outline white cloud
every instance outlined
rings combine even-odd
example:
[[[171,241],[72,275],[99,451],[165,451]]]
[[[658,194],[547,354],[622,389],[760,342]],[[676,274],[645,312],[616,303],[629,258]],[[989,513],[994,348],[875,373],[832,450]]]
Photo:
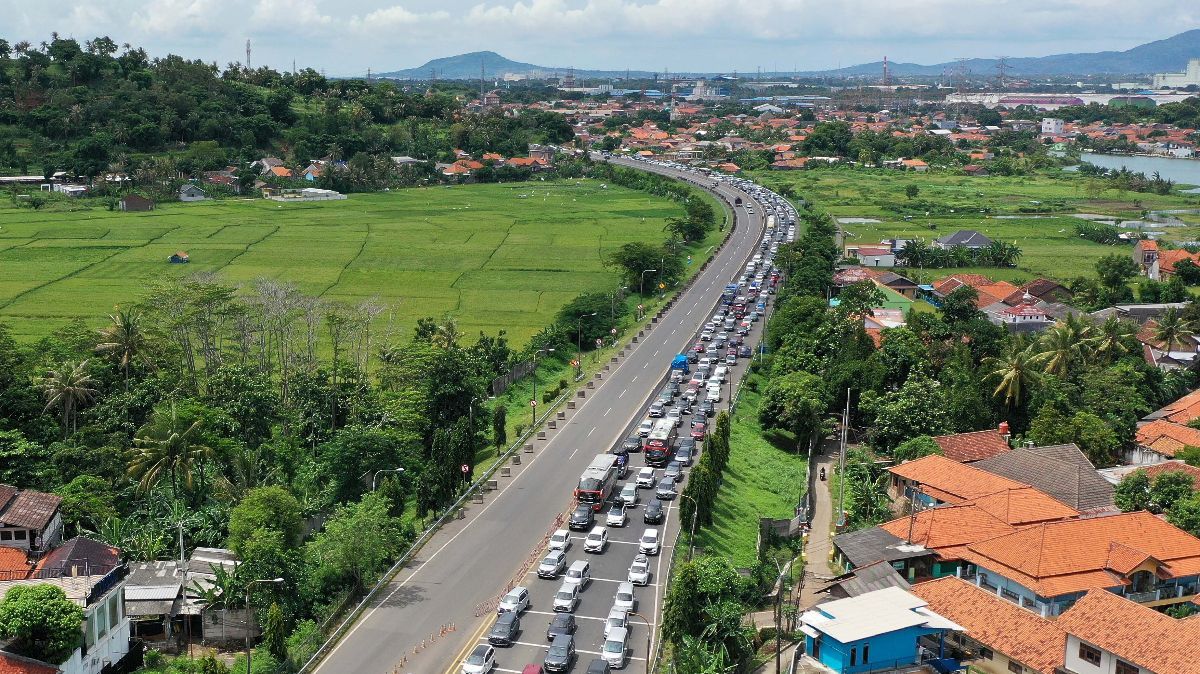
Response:
[[[219,0],[160,0],[145,3],[143,7],[132,15],[131,21],[134,26],[147,34],[156,34],[162,36],[172,36],[186,33],[210,31],[219,17]]]

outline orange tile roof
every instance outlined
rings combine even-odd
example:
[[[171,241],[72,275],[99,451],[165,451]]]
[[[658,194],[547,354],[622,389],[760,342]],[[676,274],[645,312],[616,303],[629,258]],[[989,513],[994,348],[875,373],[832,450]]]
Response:
[[[1187,446],[1200,446],[1200,431],[1187,426],[1162,419],[1158,419],[1144,425],[1137,429],[1135,440],[1138,445],[1147,447],[1167,456],[1174,456],[1176,452]]]
[[[1172,472],[1181,472],[1190,476],[1193,480],[1194,488],[1200,490],[1200,467],[1192,466],[1177,460],[1172,460],[1151,465],[1138,469],[1144,472],[1152,480],[1159,475]]]
[[[974,506],[1011,525],[1018,526],[1075,518],[1081,515],[1079,511],[1032,487],[1009,489],[978,498],[971,502]]]
[[[1007,489],[1017,489],[1030,486],[970,466],[939,455],[931,455],[888,468],[893,474],[922,485],[927,493],[932,495],[936,492],[935,498],[950,503],[960,503]]]
[[[1012,533],[1018,530],[973,504],[930,508],[919,512],[915,516],[898,518],[880,525],[882,529],[895,536],[932,550],[945,560],[957,559],[968,544]]]
[[[1016,581],[1047,598],[1100,587],[1117,587],[1125,583],[1110,563],[1126,568],[1132,553],[1124,551],[1114,554],[1114,542],[1161,563],[1159,573],[1167,577],[1189,576],[1200,563],[1200,540],[1147,512],[1142,511],[1087,519],[1073,519],[1030,526],[1011,534],[969,545],[962,558]]]
[[[0,674],[56,674],[61,671],[59,667],[37,660],[2,651],[0,651]]]
[[[945,457],[957,461],[966,463],[987,458],[1010,450],[1006,440],[995,428],[980,431],[939,436],[932,438],[941,449]]]
[[[910,591],[927,602],[931,610],[964,627],[970,638],[1042,674],[1051,674],[1064,663],[1066,640],[1066,633],[1052,621],[958,578],[946,577],[914,585]]]
[[[1197,656],[1197,641],[1200,637],[1200,622],[1193,620],[1179,620],[1104,590],[1091,590],[1054,621],[1058,628],[1146,670],[1175,674],[1200,674],[1200,660]]]
[[[1158,242],[1150,239],[1140,239],[1135,247],[1143,251],[1158,251]]]
[[[1185,424],[1189,421],[1200,416],[1200,389],[1187,394],[1175,401],[1165,406],[1161,411],[1166,413],[1163,418],[1176,423]]]
[[[281,166],[275,166],[270,168],[270,172],[274,175],[278,177],[292,177],[293,173],[291,169]]]
[[[1175,264],[1187,259],[1189,259],[1196,263],[1200,264],[1200,253],[1191,253],[1182,249],[1160,251],[1158,261],[1160,272],[1173,273]]]
[[[4,546],[0,546],[0,578],[10,578],[15,572],[26,573],[30,570],[25,551],[15,548]]]

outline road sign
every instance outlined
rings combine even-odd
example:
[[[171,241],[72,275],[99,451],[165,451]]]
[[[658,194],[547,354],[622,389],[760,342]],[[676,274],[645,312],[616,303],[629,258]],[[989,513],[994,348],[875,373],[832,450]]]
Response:
[[[464,464],[461,466],[461,470],[463,474],[466,474],[470,472],[470,468],[468,464]]]
[[[660,283],[659,286],[660,289],[665,289],[665,284]]]
[[[595,343],[596,347],[598,348],[602,347],[604,341],[600,338],[596,338]]]
[[[537,406],[537,402],[535,399],[531,399],[530,401],[530,405],[531,407],[535,407]]]

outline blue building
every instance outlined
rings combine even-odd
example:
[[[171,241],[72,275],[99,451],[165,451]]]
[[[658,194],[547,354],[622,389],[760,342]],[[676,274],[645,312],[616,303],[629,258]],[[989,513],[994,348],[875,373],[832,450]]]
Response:
[[[946,632],[963,631],[962,627],[930,610],[924,600],[898,587],[889,587],[853,597],[816,605],[801,616],[801,631],[806,635],[805,652],[810,665],[817,664],[835,674],[855,674],[896,670],[909,671],[915,666],[926,664],[940,672],[953,672],[961,668],[957,662],[940,658]]]

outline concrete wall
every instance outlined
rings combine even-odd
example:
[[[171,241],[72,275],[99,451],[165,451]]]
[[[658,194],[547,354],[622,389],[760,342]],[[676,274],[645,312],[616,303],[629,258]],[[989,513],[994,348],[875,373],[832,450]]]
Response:
[[[1073,674],[1115,674],[1116,670],[1117,659],[1113,654],[1102,649],[1096,648],[1101,654],[1101,660],[1099,666],[1094,665],[1090,662],[1083,660],[1080,656],[1080,649],[1081,639],[1068,633],[1066,653],[1065,669]],[[1155,674],[1139,666],[1138,671],[1142,674]]]

